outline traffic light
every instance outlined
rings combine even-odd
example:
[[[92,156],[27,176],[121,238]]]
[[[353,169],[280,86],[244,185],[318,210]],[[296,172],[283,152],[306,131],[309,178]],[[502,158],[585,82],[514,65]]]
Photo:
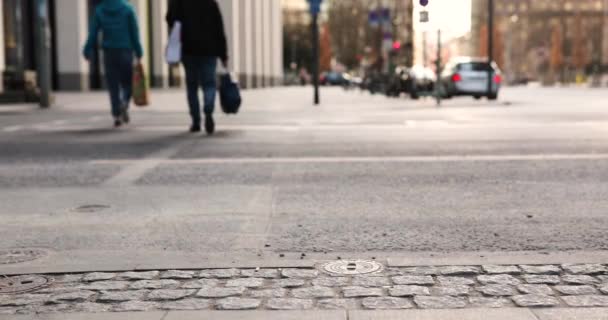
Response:
[[[429,0],[420,0],[420,5],[423,6],[427,6],[429,4]]]

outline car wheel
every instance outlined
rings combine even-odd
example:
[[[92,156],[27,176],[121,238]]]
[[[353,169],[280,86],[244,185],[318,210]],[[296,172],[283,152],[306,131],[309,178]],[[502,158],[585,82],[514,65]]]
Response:
[[[491,93],[488,97],[488,100],[497,100],[498,96],[498,94],[496,93],[492,94]]]
[[[413,91],[410,95],[411,99],[416,100],[418,100],[420,97],[418,93],[414,91],[414,93]]]
[[[480,100],[481,98],[481,96],[477,95],[475,96],[474,97],[475,100]]]

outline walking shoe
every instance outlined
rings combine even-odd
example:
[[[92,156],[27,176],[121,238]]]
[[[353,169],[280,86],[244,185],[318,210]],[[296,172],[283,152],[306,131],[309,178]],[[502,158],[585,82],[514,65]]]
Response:
[[[207,133],[207,134],[212,135],[215,131],[215,123],[213,117],[213,115],[209,113],[205,115],[205,129]]]
[[[114,123],[114,127],[117,128],[121,127],[122,126],[122,122],[121,120],[117,118],[118,119],[115,119]]]
[[[192,124],[192,126],[190,128],[190,132],[193,133],[197,133],[201,131],[201,127],[200,124]]]
[[[121,120],[126,124],[130,123],[130,117],[129,113],[128,108],[127,106],[124,106],[121,111]]]

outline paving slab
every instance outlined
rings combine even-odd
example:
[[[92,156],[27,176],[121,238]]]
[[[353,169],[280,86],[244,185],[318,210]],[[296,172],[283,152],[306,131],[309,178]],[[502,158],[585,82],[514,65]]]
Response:
[[[394,311],[353,311],[349,312],[349,320],[489,320],[538,320],[530,310],[524,309],[510,309],[478,309],[456,310],[416,310]]]
[[[236,311],[232,312],[212,311],[204,311],[200,312],[194,311],[183,311],[179,312],[171,312],[162,320],[210,320],[214,319],[231,320],[344,320],[348,319],[345,311],[272,311],[268,312],[252,311]]]
[[[89,313],[55,314],[33,315],[2,315],[0,318],[3,320],[161,320],[168,315],[165,310],[164,312],[135,312],[113,313]]]
[[[608,308],[587,308],[583,309],[537,309],[533,311],[539,320],[608,320]]]

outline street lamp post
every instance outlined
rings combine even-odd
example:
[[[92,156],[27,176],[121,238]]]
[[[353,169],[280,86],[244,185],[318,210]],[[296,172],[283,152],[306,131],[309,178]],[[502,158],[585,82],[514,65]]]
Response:
[[[494,0],[488,0],[488,27],[487,25],[488,33],[488,61],[491,67],[493,60],[494,38]],[[493,83],[493,70],[490,66],[488,69],[488,73],[487,94],[489,98],[492,95]]]
[[[310,9],[312,17],[312,25],[313,59],[313,73],[314,95],[314,105],[319,105],[320,103],[319,83],[320,65],[320,55],[319,32],[318,19],[320,11],[322,0],[308,0],[310,4]]]
[[[52,105],[51,88],[51,40],[49,20],[48,0],[37,0],[37,16],[38,42],[37,50],[38,72],[38,76],[40,91],[40,106],[43,108],[48,108]]]

